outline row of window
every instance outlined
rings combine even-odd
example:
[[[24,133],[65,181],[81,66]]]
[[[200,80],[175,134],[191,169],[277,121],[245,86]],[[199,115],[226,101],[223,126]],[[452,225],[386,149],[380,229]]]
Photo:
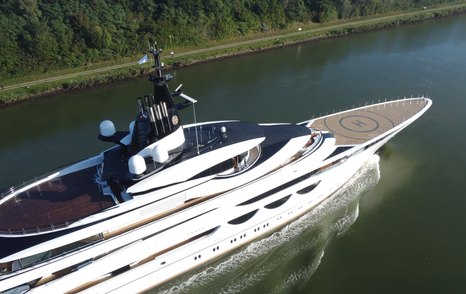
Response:
[[[287,188],[295,185],[303,181],[308,179],[313,175],[316,173],[322,171],[320,170],[316,170],[311,172],[294,179],[288,182],[270,190],[252,198],[237,205],[238,206],[248,205],[256,202],[275,194]],[[317,182],[314,187],[311,188],[312,185],[308,187],[308,191],[307,193],[313,190],[319,183],[320,182]],[[300,194],[304,194],[301,190],[297,192]]]
[[[250,204],[265,198],[272,195],[289,186],[297,182],[302,181],[301,177],[298,178],[278,187],[260,195],[250,199],[238,205],[238,206],[243,205]],[[257,213],[258,209],[257,209],[231,220],[227,222],[230,224],[235,225],[243,223],[249,220]],[[270,203],[264,206],[264,208],[269,209],[273,209],[277,208],[281,206],[289,200],[292,195],[291,194]],[[298,191],[297,190],[297,194],[306,194],[310,192],[318,186],[321,181],[312,184]]]

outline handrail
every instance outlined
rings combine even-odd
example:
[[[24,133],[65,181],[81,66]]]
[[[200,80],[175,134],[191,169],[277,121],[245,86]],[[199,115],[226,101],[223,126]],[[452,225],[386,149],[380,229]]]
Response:
[[[27,186],[32,184],[46,179],[58,171],[58,168],[57,170],[49,172],[43,175],[36,177],[33,178],[27,181],[23,181],[23,182],[15,186],[13,186],[4,191],[0,194],[0,201],[6,197],[11,195],[15,193],[17,191],[22,189]]]
[[[4,230],[0,230],[0,235],[6,235],[10,236],[15,235],[21,236],[28,235],[32,235],[44,233],[63,229],[69,227],[70,223],[66,220],[65,223],[59,224],[51,224],[48,226],[40,226],[42,227],[37,226],[34,228],[30,228],[26,229],[26,228],[12,230],[8,228],[8,231]]]

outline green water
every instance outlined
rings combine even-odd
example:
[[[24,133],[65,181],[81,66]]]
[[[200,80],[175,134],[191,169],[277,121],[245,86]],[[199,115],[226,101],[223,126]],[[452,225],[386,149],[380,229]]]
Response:
[[[378,100],[422,94],[432,97],[434,104],[426,114],[388,143],[378,163],[375,157],[364,171],[336,197],[325,203],[305,217],[275,233],[240,249],[221,259],[183,276],[156,290],[160,292],[329,293],[466,293],[466,195],[465,191],[466,169],[466,76],[466,15],[453,18],[417,24],[390,30],[310,43],[267,52],[190,67],[173,72],[172,90],[181,82],[185,92],[199,101],[195,108],[200,120],[238,119],[257,122],[298,122],[323,114]],[[135,97],[150,92],[151,86],[144,78],[118,84],[39,100],[0,110],[0,190],[62,165],[89,156],[108,146],[97,141],[98,123],[104,119],[112,119],[119,128],[126,129],[136,110]],[[191,122],[192,116],[189,110],[184,113],[184,122]]]

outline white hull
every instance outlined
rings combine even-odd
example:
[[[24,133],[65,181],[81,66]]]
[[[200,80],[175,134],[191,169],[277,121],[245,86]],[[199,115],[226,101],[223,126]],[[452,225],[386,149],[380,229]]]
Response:
[[[245,195],[254,195],[264,190],[263,185],[251,185],[250,189],[246,188],[240,189],[214,199],[209,207],[213,209],[221,203],[222,207],[198,218],[185,223],[171,230],[143,240],[113,252],[77,271],[34,290],[47,292],[79,290],[82,280],[100,282],[85,290],[84,293],[103,293],[112,292],[123,293],[143,291],[166,282],[179,275],[227,253],[262,236],[270,233],[287,224],[308,212],[318,204],[329,197],[351,178],[364,164],[371,155],[386,142],[386,139],[340,164],[314,176],[278,193],[257,202],[252,207],[238,208],[236,205],[249,198]],[[286,167],[287,178],[284,177],[285,170],[270,176],[266,185],[276,182],[280,178],[280,184],[309,172],[309,162],[303,160],[297,164]],[[292,195],[286,203],[275,209],[261,209],[250,220],[238,225],[230,225],[226,221],[255,209],[260,208],[269,203],[284,197],[290,194]],[[178,244],[198,233],[219,227],[215,232],[162,254],[159,253]],[[300,195],[294,192],[320,181],[319,185],[308,194]],[[114,270],[127,265],[132,265],[132,269],[113,277],[109,274]],[[140,264],[139,262],[150,256],[153,259]],[[208,210],[206,204],[202,204],[204,210]],[[221,218],[224,222],[212,222]]]
[[[430,107],[431,101],[423,97],[373,105],[305,122],[291,128],[281,124],[274,128],[264,125],[243,125],[252,133],[245,140],[235,123],[224,122],[236,132],[222,134],[219,142],[213,150],[189,157],[152,174],[130,186],[125,192],[131,199],[75,222],[71,227],[76,230],[7,256],[0,263],[7,264],[52,251],[66,244],[75,244],[90,238],[94,242],[63,253],[31,266],[13,270],[0,278],[0,292],[27,284],[32,286],[30,293],[50,293],[83,291],[88,293],[127,292],[143,291],[161,284],[254,240],[272,232],[298,218],[332,195],[355,175],[372,155],[391,138],[419,117]],[[246,152],[245,165],[238,172],[235,166],[217,174],[207,175],[202,172]],[[83,167],[103,165],[105,153],[68,168],[52,176],[71,174]],[[267,141],[264,129],[293,132],[286,140]],[[104,194],[113,195],[102,179],[97,181]],[[405,109],[405,103],[411,105],[402,118],[398,118],[398,109]],[[315,131],[314,124],[327,126],[335,135],[326,130]],[[381,109],[388,115],[374,116],[375,110]],[[269,148],[268,155],[262,155],[262,148]],[[226,134],[238,139],[228,142]],[[144,148],[141,153],[151,153],[151,148]],[[208,129],[210,124],[197,124]],[[9,195],[5,203],[17,195]],[[184,132],[178,130],[176,139]],[[22,290],[30,290],[28,285]]]

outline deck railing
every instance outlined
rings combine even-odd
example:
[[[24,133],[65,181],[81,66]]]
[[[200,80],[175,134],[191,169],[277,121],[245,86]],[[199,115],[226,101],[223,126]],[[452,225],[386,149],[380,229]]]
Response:
[[[20,190],[25,187],[33,183],[43,179],[47,177],[54,172],[51,172],[47,174],[39,177],[35,177],[27,181],[25,181],[15,186],[13,186],[9,188],[1,193],[0,194],[0,201],[4,198],[12,194],[16,191]]]
[[[12,229],[6,230],[0,230],[0,235],[29,235],[42,233],[49,232],[57,230],[60,230],[69,227],[70,224],[67,220],[66,222],[62,224],[58,224],[54,225],[55,224],[51,224],[48,226],[38,226],[34,228],[33,228],[24,229],[26,228],[10,230]]]

